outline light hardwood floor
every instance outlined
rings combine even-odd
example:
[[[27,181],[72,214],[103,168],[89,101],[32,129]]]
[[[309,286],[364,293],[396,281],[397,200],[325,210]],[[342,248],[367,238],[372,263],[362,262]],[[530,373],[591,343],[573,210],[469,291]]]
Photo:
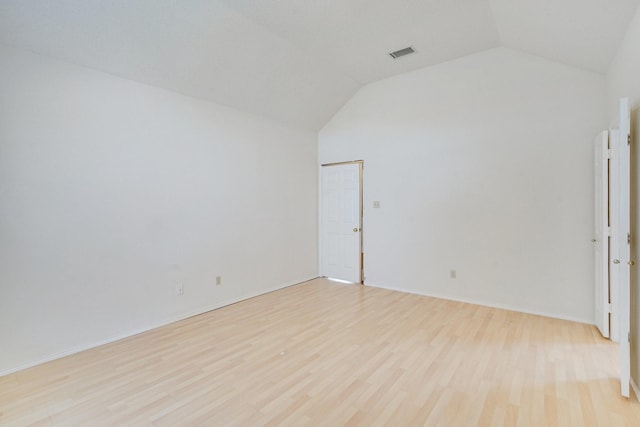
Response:
[[[640,403],[619,397],[617,347],[600,337],[594,326],[356,285],[344,285],[317,279],[181,321],[155,330],[0,378],[0,425],[120,426],[125,425],[188,426],[206,425],[219,426],[306,425],[415,426],[640,426]]]

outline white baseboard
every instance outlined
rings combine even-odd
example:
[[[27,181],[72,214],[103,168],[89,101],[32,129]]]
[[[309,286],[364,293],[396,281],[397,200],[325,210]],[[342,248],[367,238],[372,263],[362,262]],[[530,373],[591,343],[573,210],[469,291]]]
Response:
[[[309,281],[318,277],[312,277],[304,279],[288,282],[274,287],[245,295],[245,296],[225,301],[197,309],[153,323],[145,327],[134,330],[105,339],[78,346],[31,361],[21,365],[0,371],[0,377],[24,370],[44,363],[94,348],[136,335],[182,320],[249,299],[272,292]]]
[[[630,377],[630,384],[632,389],[635,394],[637,400],[640,402],[640,389],[637,384],[632,377],[631,379]]]
[[[594,325],[593,320],[582,319],[558,314],[526,309],[521,307],[512,306],[507,304],[502,304],[479,300],[470,299],[454,296],[442,294],[422,292],[387,286],[378,285],[369,283],[365,283],[365,285],[378,288],[401,292],[453,301],[466,303],[517,312],[564,320],[591,325]]]

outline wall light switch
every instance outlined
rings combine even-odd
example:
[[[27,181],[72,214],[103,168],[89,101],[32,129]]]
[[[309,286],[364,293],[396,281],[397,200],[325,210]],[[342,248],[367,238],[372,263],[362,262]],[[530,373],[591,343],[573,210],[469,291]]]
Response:
[[[373,208],[380,208],[380,201],[373,201]]]

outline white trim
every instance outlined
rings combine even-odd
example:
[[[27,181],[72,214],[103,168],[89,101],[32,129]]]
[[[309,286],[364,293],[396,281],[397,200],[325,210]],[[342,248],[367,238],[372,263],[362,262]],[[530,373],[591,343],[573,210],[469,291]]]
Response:
[[[246,300],[292,286],[300,284],[318,278],[316,277],[288,282],[268,289],[252,293],[242,297],[233,299],[223,302],[193,310],[185,314],[170,317],[166,319],[152,324],[148,326],[92,343],[79,346],[60,352],[52,354],[18,366],[0,371],[0,377],[14,373],[48,362],[117,341],[126,338],[142,333],[182,320]]]
[[[640,402],[640,389],[634,380],[632,376],[630,379],[630,384],[635,394],[637,400]]]
[[[595,325],[593,319],[585,319],[545,312],[526,309],[519,307],[509,305],[477,300],[463,298],[449,295],[421,292],[388,286],[384,286],[367,283],[364,285],[378,288],[401,292],[418,295],[441,299],[471,304],[517,312],[564,320],[591,325]]]
[[[318,263],[317,267],[318,275],[322,278],[322,265],[323,260],[322,255],[322,224],[321,226],[322,218],[322,193],[322,165],[318,163],[317,170],[317,233],[317,238],[318,246],[317,259]]]
[[[345,284],[356,284],[356,282],[354,282],[346,280],[338,279],[330,277],[326,277],[327,280],[334,282]]]

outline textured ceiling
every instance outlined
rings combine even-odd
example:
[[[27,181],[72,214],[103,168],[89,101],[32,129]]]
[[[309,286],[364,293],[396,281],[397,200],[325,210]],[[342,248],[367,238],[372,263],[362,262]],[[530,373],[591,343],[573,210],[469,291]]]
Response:
[[[415,69],[435,64],[498,46],[506,46],[599,73],[606,72],[639,0],[38,0],[0,0],[0,42],[135,80],[227,105],[291,125],[315,130],[320,128],[363,84]],[[419,53],[393,61],[386,53],[413,45]]]

